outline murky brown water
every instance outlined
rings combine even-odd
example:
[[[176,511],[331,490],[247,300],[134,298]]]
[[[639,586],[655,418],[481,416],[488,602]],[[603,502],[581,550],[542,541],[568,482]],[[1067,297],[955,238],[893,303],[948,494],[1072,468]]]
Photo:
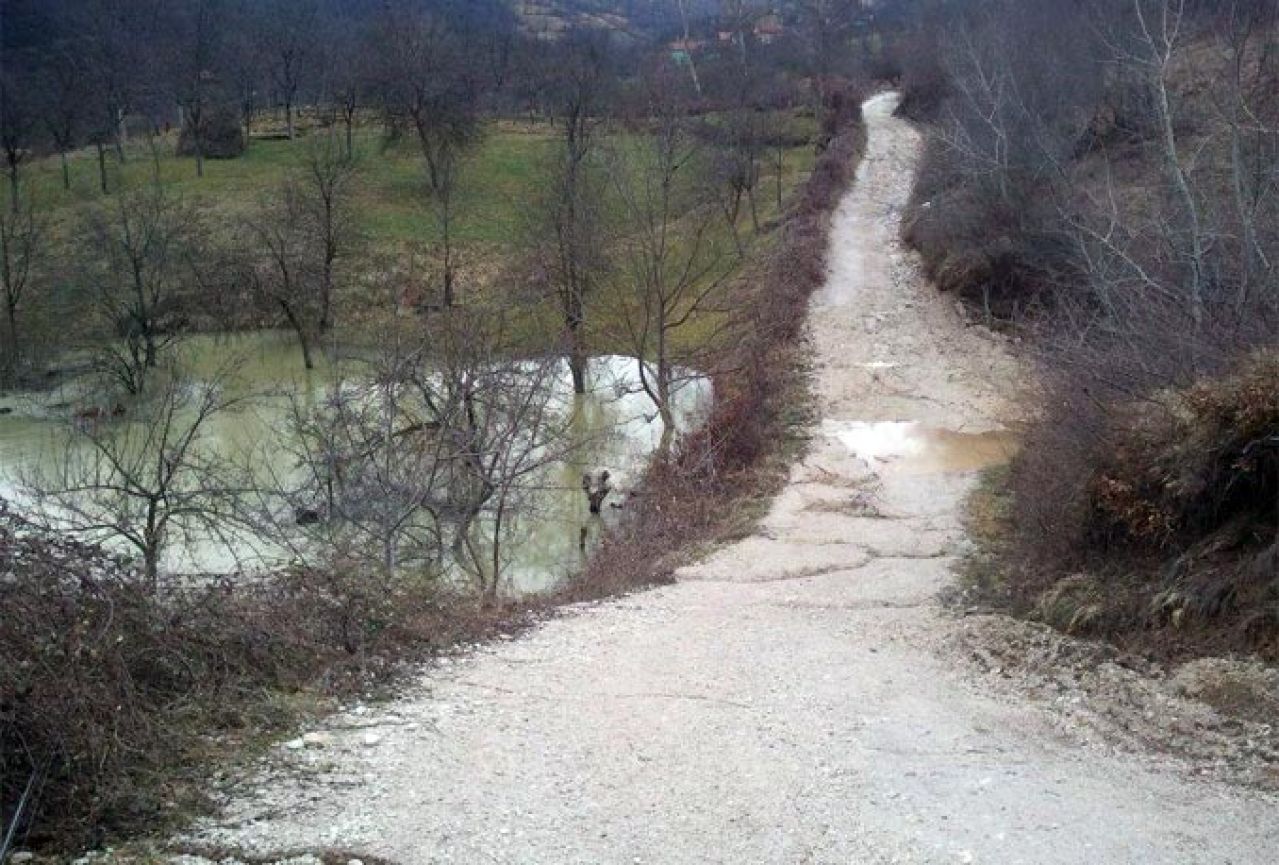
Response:
[[[876,470],[920,474],[973,471],[1006,463],[1015,453],[1017,446],[1016,436],[1006,431],[968,433],[924,426],[916,422],[839,422],[829,421],[823,424],[823,432],[839,441],[852,453]]]
[[[572,417],[570,457],[538,471],[527,514],[518,520],[503,546],[508,555],[502,579],[506,590],[518,594],[545,591],[577,570],[582,564],[581,529],[588,529],[587,550],[595,545],[607,524],[619,517],[612,504],[624,502],[627,487],[637,479],[660,440],[661,424],[649,399],[638,391],[634,359],[609,355],[591,360],[591,394],[574,396],[566,368],[551,397],[558,410]],[[287,474],[292,457],[282,441],[281,431],[288,429],[294,400],[322,399],[340,371],[331,365],[306,373],[294,338],[280,331],[231,335],[200,335],[184,341],[181,348],[185,368],[195,380],[210,377],[232,357],[237,363],[234,387],[250,398],[236,411],[215,416],[205,427],[201,445],[221,455],[251,456]],[[97,404],[97,396],[82,383],[72,382],[49,393],[0,395],[0,408],[11,409],[0,417],[0,495],[22,505],[22,474],[33,471],[53,471],[66,445],[70,414],[78,407]],[[166,570],[184,573],[218,573],[268,568],[287,558],[277,546],[245,535],[231,545],[199,541],[185,547],[174,547],[166,558]],[[582,472],[608,468],[616,491],[600,516],[591,516],[581,485]],[[677,418],[682,427],[695,426],[709,404],[710,382],[695,380],[678,395]]]

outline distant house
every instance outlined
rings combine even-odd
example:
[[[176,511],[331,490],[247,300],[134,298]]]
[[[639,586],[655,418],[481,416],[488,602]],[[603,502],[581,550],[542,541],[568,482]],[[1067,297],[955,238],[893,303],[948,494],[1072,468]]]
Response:
[[[690,62],[693,55],[702,51],[706,46],[706,41],[694,39],[679,39],[669,43],[668,47],[672,61],[680,65],[686,65]]]
[[[785,34],[785,28],[779,16],[775,14],[769,14],[760,18],[754,28],[754,35],[761,44],[771,44]]]

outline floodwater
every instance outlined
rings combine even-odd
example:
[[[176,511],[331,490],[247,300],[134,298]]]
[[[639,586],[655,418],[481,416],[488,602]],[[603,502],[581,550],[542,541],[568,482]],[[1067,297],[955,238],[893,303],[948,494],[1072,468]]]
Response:
[[[912,421],[828,421],[823,424],[823,433],[839,441],[854,455],[876,470],[913,474],[931,474],[951,472],[967,472],[1004,464],[1014,455],[1017,444],[1015,436],[1007,431],[965,433],[947,429],[928,427]]]
[[[635,360],[624,356],[602,356],[590,361],[590,393],[574,396],[566,364],[553,383],[550,404],[567,419],[570,441],[562,450],[569,455],[539,469],[529,482],[523,514],[514,520],[510,535],[503,540],[502,590],[510,594],[528,594],[548,590],[577,571],[608,525],[617,520],[629,486],[638,479],[661,438],[662,426],[651,400],[639,390]],[[222,456],[265,461],[271,473],[286,475],[297,465],[286,441],[295,406],[323,400],[341,374],[340,366],[328,362],[308,374],[291,333],[265,331],[230,335],[198,335],[183,341],[179,350],[185,371],[197,382],[210,379],[230,362],[234,365],[233,388],[245,401],[232,412],[215,415],[202,430],[201,447]],[[48,393],[0,395],[0,435],[0,495],[23,507],[23,476],[55,472],[73,437],[68,435],[74,413],[88,406],[114,407],[114,401],[92,391],[83,381],[72,381]],[[275,543],[241,533],[230,543],[205,538],[184,544],[174,543],[163,565],[168,572],[209,574],[269,570],[291,558]],[[681,429],[694,428],[703,418],[710,402],[710,381],[694,377],[677,393],[676,417]],[[582,473],[608,469],[614,489],[600,515],[591,515],[581,484]]]

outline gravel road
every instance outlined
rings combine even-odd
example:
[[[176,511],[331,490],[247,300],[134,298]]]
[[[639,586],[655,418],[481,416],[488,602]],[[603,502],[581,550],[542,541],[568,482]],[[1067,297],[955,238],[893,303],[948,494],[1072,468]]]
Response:
[[[810,450],[754,535],[683,571],[677,584],[629,598],[576,608],[520,637],[440,662],[395,703],[336,715],[319,734],[281,749],[271,768],[229,800],[222,816],[199,827],[198,836],[259,855],[329,847],[404,863],[1028,863],[1274,863],[1279,855],[1279,801],[1267,794],[1197,776],[1173,756],[1115,748],[1102,738],[1068,734],[1051,704],[987,685],[955,652],[957,622],[935,600],[965,544],[957,513],[977,468],[1000,459],[1007,442],[999,432],[1018,373],[996,337],[964,323],[953,306],[926,284],[896,235],[920,144],[915,130],[891,116],[895,97],[886,93],[866,103],[870,152],[834,220],[830,278],[809,315],[821,416]]]

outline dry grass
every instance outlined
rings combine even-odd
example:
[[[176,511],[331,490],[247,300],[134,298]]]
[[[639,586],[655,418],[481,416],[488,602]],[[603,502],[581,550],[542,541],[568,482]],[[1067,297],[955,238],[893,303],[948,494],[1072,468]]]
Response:
[[[66,850],[140,829],[157,830],[203,806],[203,773],[208,765],[261,745],[341,697],[387,684],[403,666],[440,648],[519,627],[531,611],[527,608],[499,610],[440,599],[436,593],[403,583],[385,585],[340,573],[291,573],[269,581],[233,581],[148,592],[133,571],[96,549],[44,536],[5,513],[0,526],[0,784],[6,827],[30,780],[33,791],[18,822],[20,843]]]
[[[1225,373],[1139,399],[1104,396],[1079,383],[1058,383],[1051,401],[1057,408],[1031,424],[1006,479],[992,478],[972,498],[970,526],[980,547],[966,569],[971,592],[1071,633],[1099,635],[1130,648],[1182,657],[1238,651],[1279,659],[1279,353],[1255,353]]]

